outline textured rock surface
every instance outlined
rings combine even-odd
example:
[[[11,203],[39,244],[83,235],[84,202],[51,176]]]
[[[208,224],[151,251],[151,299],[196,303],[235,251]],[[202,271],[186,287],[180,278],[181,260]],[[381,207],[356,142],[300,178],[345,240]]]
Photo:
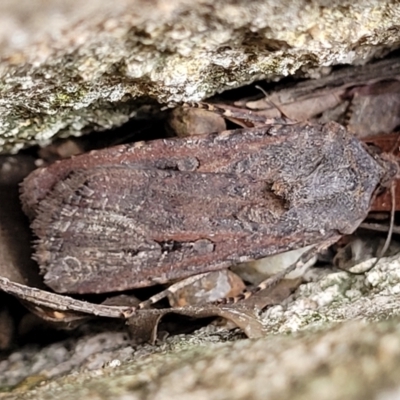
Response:
[[[400,260],[398,255],[381,261],[372,269],[364,274],[355,275],[340,271],[332,273],[329,269],[312,269],[305,275],[315,281],[300,286],[287,305],[271,307],[264,315],[268,329],[272,333],[291,333],[303,329],[320,328],[332,322],[345,321],[356,319],[362,319],[368,321],[377,321],[387,319],[394,315],[400,315],[400,303],[399,299],[400,287]],[[360,269],[364,264],[369,269],[376,259],[371,259],[359,265]]]
[[[37,376],[25,381],[12,395],[4,395],[0,397],[6,399],[69,399],[73,398],[98,399],[153,399],[162,400],[173,399],[256,399],[397,399],[400,392],[398,377],[400,370],[400,323],[396,320],[367,325],[357,321],[334,327],[328,331],[303,334],[289,337],[277,336],[255,341],[247,340],[223,343],[201,342],[197,341],[177,343],[166,349],[160,349],[159,353],[137,358],[135,362],[121,363],[116,358],[103,368],[71,375],[42,385],[26,393],[27,388],[44,377]]]
[[[242,339],[239,333],[231,335],[225,330],[210,326],[192,335],[170,337],[159,346],[144,345],[133,347],[125,334],[120,331],[102,333],[49,345],[40,351],[27,347],[15,352],[6,360],[0,362],[0,389],[13,388],[12,394],[0,393],[0,398],[13,399],[22,393],[26,399],[83,398],[90,395],[94,399],[168,399],[173,397],[179,399],[243,399],[247,398],[264,399],[300,399],[379,398],[399,391],[397,377],[400,370],[400,324],[399,320],[400,306],[398,295],[400,288],[400,261],[394,257],[382,261],[365,275],[354,275],[343,272],[333,272],[328,269],[312,269],[308,276],[316,281],[302,285],[283,305],[272,307],[264,313],[263,318],[268,334],[265,339],[254,340]]]
[[[139,105],[158,102],[163,105],[190,100],[199,100],[218,92],[264,78],[273,79],[297,73],[313,74],[318,68],[342,63],[362,63],[374,56],[379,56],[396,47],[400,40],[400,3],[388,1],[307,1],[285,2],[274,0],[237,1],[189,0],[116,0],[112,2],[68,0],[24,0],[18,3],[6,0],[0,3],[0,151],[7,152],[14,151],[34,143],[45,143],[55,135],[79,134],[96,129],[105,129],[120,125],[137,114]]]

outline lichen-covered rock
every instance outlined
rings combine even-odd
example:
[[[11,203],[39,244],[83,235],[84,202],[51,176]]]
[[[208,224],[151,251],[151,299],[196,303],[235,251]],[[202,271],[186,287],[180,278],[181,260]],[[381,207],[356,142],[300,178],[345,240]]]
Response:
[[[191,100],[199,100],[227,89],[237,87],[262,78],[273,79],[297,73],[313,74],[318,68],[343,63],[362,63],[374,56],[380,56],[399,45],[400,3],[388,1],[299,1],[286,3],[276,0],[235,1],[191,0],[116,0],[112,2],[97,0],[55,0],[51,1],[37,0],[14,2],[9,0],[0,3],[0,152],[14,152],[33,143],[44,144],[56,135],[77,135],[95,129],[101,130],[117,126],[137,115],[140,105],[158,103],[165,105]]]
[[[160,349],[157,353],[145,356],[139,354],[135,361],[125,362],[116,358],[107,363],[104,368],[72,374],[61,379],[44,382],[32,390],[28,389],[45,378],[39,375],[33,376],[25,381],[9,395],[3,394],[2,399],[60,399],[131,400],[137,399],[176,400],[225,399],[239,400],[248,399],[272,400],[369,399],[397,399],[400,392],[398,377],[400,372],[400,325],[398,320],[365,325],[359,321],[333,327],[329,331],[307,333],[289,337],[279,336],[256,340],[243,340],[234,342],[216,343],[198,341],[175,343]],[[125,351],[116,355],[123,360],[129,352]]]
[[[341,322],[359,319],[366,321],[376,321],[385,320],[395,315],[400,315],[400,302],[398,298],[400,291],[400,262],[399,255],[380,260],[374,268],[370,269],[376,258],[370,259],[358,265],[359,270],[365,266],[367,272],[360,274],[353,274],[342,271],[332,273],[329,269],[315,268],[309,271],[308,275],[313,277],[314,282],[301,285],[292,297],[286,304],[272,307],[265,313],[264,317],[267,331],[271,333],[292,333],[300,330],[324,327],[334,322]]]

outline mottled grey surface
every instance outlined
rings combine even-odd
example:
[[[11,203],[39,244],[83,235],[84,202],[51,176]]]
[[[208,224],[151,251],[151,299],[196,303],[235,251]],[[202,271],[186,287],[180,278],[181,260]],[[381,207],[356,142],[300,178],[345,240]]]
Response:
[[[245,399],[334,399],[349,398],[362,399],[379,398],[399,389],[396,382],[400,371],[400,303],[398,294],[400,290],[400,261],[395,257],[382,261],[363,276],[313,267],[306,276],[313,281],[302,285],[284,304],[269,308],[262,316],[268,336],[258,340],[241,339],[240,333],[230,334],[224,329],[211,326],[204,328],[193,334],[170,337],[157,346],[143,345],[134,347],[122,331],[93,334],[77,340],[72,339],[50,345],[39,351],[35,348],[22,348],[0,363],[0,388],[15,387],[12,394],[0,393],[0,398],[13,399],[23,392],[25,399],[77,398],[104,399]]]
[[[163,105],[190,100],[199,100],[227,89],[237,87],[262,78],[274,79],[296,73],[313,75],[320,67],[344,63],[363,63],[374,56],[380,56],[399,44],[400,3],[388,1],[309,1],[243,0],[203,1],[181,0],[116,0],[112,2],[69,0],[25,0],[18,2],[7,0],[0,3],[0,152],[16,151],[32,143],[46,143],[55,135],[76,135],[95,129],[100,130],[118,126],[137,115],[139,105],[158,102]]]
[[[264,316],[268,329],[271,333],[291,333],[299,330],[324,327],[327,323],[359,319],[367,321],[381,321],[400,314],[400,260],[398,255],[381,261],[375,267],[364,274],[350,274],[343,271],[333,272],[328,269],[314,268],[307,272],[306,276],[316,281],[301,285],[286,305],[271,307]],[[361,270],[363,264],[370,267],[376,259],[371,259],[359,265]]]

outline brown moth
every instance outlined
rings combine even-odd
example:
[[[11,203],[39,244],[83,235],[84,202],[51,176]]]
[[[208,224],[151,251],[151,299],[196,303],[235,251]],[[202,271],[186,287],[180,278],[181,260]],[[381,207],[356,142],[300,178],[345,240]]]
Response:
[[[169,282],[203,273],[227,268],[234,264],[306,246],[333,243],[343,235],[352,233],[366,217],[375,197],[382,186],[388,186],[398,173],[398,163],[388,154],[376,154],[337,123],[274,124],[185,138],[166,139],[118,146],[81,155],[34,171],[22,184],[22,200],[25,212],[32,218],[32,228],[37,238],[34,257],[38,261],[46,284],[58,293],[99,293],[120,291]]]

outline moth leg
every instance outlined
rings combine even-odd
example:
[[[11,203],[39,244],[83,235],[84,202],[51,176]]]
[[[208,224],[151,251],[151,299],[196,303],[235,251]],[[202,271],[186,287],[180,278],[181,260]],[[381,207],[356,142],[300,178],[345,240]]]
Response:
[[[252,110],[242,109],[238,107],[227,105],[221,105],[209,103],[201,102],[188,102],[183,104],[183,107],[190,108],[196,108],[201,109],[215,113],[222,116],[235,122],[237,122],[233,120],[246,121],[252,123],[252,126],[273,125],[277,124],[282,125],[293,125],[299,123],[296,121],[294,121],[284,116],[274,118],[270,118],[263,115]]]
[[[222,299],[216,302],[218,304],[229,304],[236,303],[240,301],[245,300],[249,298],[253,295],[263,290],[267,289],[272,288],[285,278],[288,274],[297,269],[301,269],[306,264],[315,256],[333,244],[338,241],[341,236],[336,236],[328,239],[316,245],[305,252],[299,257],[297,261],[285,269],[271,277],[263,281],[258,285],[250,290],[244,292],[237,296],[228,298]]]
[[[277,284],[288,274],[296,269],[301,268],[307,263],[316,255],[340,239],[341,236],[335,236],[311,248],[300,256],[297,261],[284,270],[276,274],[272,277],[262,282],[257,286],[251,290],[244,292],[238,296],[222,299],[215,302],[217,304],[226,304],[235,303],[239,301],[244,300],[250,297],[254,294],[262,290],[273,287]],[[143,309],[148,308],[152,305],[183,288],[190,285],[203,278],[208,274],[208,272],[189,277],[173,284],[166,289],[152,296],[148,299],[140,303],[137,307],[137,309]]]
[[[206,276],[209,273],[204,273],[195,275],[182,280],[173,284],[166,289],[152,296],[148,299],[140,303],[137,307],[139,309],[143,309],[148,308],[152,305],[165,298],[170,294],[172,294],[185,287],[192,284]]]

